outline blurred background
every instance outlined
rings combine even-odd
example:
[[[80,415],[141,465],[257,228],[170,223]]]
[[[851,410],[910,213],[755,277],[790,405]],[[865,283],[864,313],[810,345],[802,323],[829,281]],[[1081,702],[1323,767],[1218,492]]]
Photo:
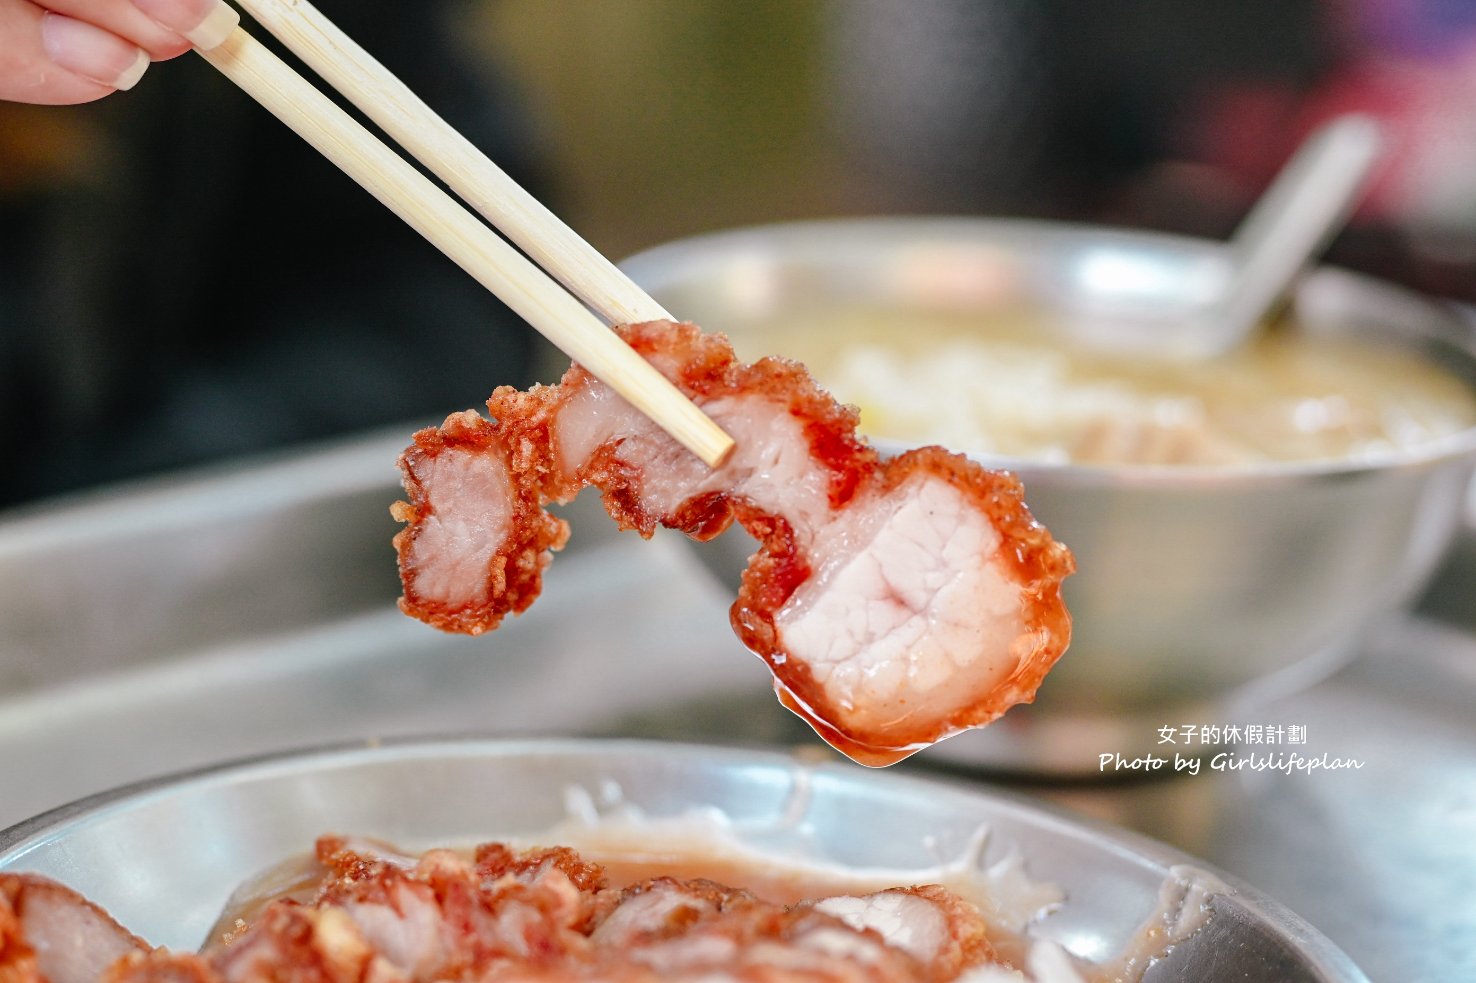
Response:
[[[413,5],[320,0],[321,8],[609,257],[618,258],[667,239],[730,226],[833,215],[947,213],[1043,217],[1226,237],[1300,139],[1326,117],[1359,108],[1384,120],[1396,146],[1367,204],[1331,250],[1329,260],[1457,300],[1476,301],[1476,5],[1466,0],[1100,0],[450,0]],[[496,384],[527,384],[549,360],[541,342],[459,271],[195,57],[155,65],[135,91],[80,108],[0,105],[0,451],[7,460],[0,507],[113,481],[479,405]]]

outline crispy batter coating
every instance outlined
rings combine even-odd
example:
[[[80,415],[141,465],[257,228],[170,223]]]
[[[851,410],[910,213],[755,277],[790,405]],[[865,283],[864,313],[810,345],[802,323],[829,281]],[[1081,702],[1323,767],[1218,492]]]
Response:
[[[541,508],[595,486],[615,522],[646,537],[666,526],[705,542],[737,522],[759,541],[730,614],[734,631],[773,671],[779,696],[827,740],[864,764],[887,764],[954,733],[989,723],[1017,703],[1028,702],[1068,644],[1071,624],[1059,588],[1074,567],[1070,552],[1030,515],[1018,479],[939,448],[922,448],[885,461],[856,432],[857,414],[821,389],[800,364],[776,358],[740,363],[726,339],[684,323],[654,322],[619,328],[624,337],[736,439],[735,453],[721,468],[709,469],[578,365],[557,384],[522,392],[502,387],[488,400],[491,421],[467,412],[450,417],[440,429],[420,432],[402,460],[410,501],[395,508],[408,527],[397,536],[406,612],[441,628],[475,632],[495,627],[507,613],[523,610],[537,593],[549,550],[562,546],[564,529]]]

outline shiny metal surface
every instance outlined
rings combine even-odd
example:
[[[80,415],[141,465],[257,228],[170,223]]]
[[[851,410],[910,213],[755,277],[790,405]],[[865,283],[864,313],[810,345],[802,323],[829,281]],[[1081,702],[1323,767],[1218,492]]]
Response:
[[[7,517],[0,524],[0,596],[12,596],[63,565],[72,603],[38,597],[29,616],[14,602],[0,629],[0,827],[121,783],[235,758],[328,743],[474,732],[511,736],[607,735],[821,751],[809,729],[775,704],[765,667],[740,646],[726,626],[731,597],[715,585],[683,541],[659,534],[653,542],[611,535],[607,519],[577,514],[571,548],[551,565],[546,593],[527,613],[476,640],[442,635],[399,615],[385,513],[399,493],[391,465],[413,426],[231,469],[124,488]],[[1360,643],[1354,663],[1305,690],[1211,720],[1165,717],[1154,724],[1275,724],[1305,726],[1308,752],[1361,758],[1363,768],[1314,774],[1240,771],[1117,776],[1115,781],[1060,785],[1016,781],[1016,791],[1139,831],[1208,861],[1286,904],[1325,933],[1374,980],[1449,981],[1476,978],[1476,850],[1476,603],[1476,535],[1467,534],[1439,573],[1413,619],[1394,619]],[[924,752],[896,769],[915,774],[942,771],[965,783],[1001,780],[998,772]],[[70,656],[78,638],[90,638],[85,672]],[[128,606],[106,601],[114,589],[132,600]]]
[[[1032,510],[1078,557],[1078,571],[1065,585],[1075,627],[1070,651],[1046,682],[1036,704],[1013,711],[999,724],[945,743],[944,755],[1028,772],[1095,774],[1098,747],[1111,746],[1130,756],[1151,753],[1164,720],[1211,718],[1305,686],[1341,665],[1371,628],[1403,609],[1428,579],[1459,527],[1476,454],[1475,428],[1389,466],[1310,462],[1241,469],[1056,466],[979,456],[1021,474]],[[796,315],[838,305],[907,312],[925,310],[1016,317],[1021,307],[1046,311],[1064,330],[1122,336],[1133,329],[1132,311],[1156,326],[1166,312],[1191,310],[1220,277],[1224,251],[1212,243],[1123,231],[980,219],[860,219],[754,228],[708,235],[655,248],[622,264],[669,309],[742,341],[745,327],[777,314]],[[1294,298],[1297,329],[1311,335],[1349,335],[1428,354],[1476,385],[1476,333],[1451,310],[1388,286],[1331,269],[1309,276]],[[726,583],[735,585],[752,544],[726,536],[697,554]],[[1121,281],[1086,274],[1104,263],[1140,273]]]
[[[116,668],[169,660],[267,633],[284,633],[384,605],[398,594],[398,578],[386,544],[396,527],[387,510],[398,478],[395,463],[411,429],[409,425],[319,447],[52,501],[0,515],[0,693],[9,698]]]
[[[781,755],[639,742],[520,742],[446,741],[337,750],[249,763],[84,801],[0,834],[0,869],[33,871],[60,879],[101,904],[124,924],[158,945],[198,947],[236,886],[305,849],[325,830],[380,837],[411,849],[473,843],[501,837],[535,837],[569,817],[568,792],[579,788],[596,800],[616,789],[619,805],[658,820],[714,808],[729,818],[739,836],[772,855],[899,871],[934,872],[940,862],[970,855],[981,829],[989,832],[980,870],[1018,852],[1027,858],[1027,876],[1062,888],[1068,899],[1041,923],[1039,933],[1088,958],[1104,959],[1123,950],[1136,930],[1155,913],[1164,881],[1221,878],[1181,854],[1125,833],[1096,828],[1002,794],[839,765],[806,765]],[[1335,947],[1297,916],[1242,884],[1211,895],[1206,929],[1179,942],[1143,979],[1217,981],[1261,979],[1352,983],[1366,979]]]

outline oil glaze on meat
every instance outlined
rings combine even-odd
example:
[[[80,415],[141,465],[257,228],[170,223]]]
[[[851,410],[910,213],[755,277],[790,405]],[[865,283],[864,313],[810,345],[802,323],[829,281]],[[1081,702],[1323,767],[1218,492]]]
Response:
[[[419,432],[401,460],[408,498],[394,512],[408,526],[397,535],[406,612],[442,629],[473,633],[490,629],[537,598],[543,569],[568,536],[565,525],[542,509],[594,485],[619,526],[649,536],[661,525],[706,541],[736,521],[759,541],[730,614],[734,630],[773,669],[780,698],[834,745],[864,764],[887,764],[954,733],[990,722],[1015,704],[1028,702],[1069,641],[1070,622],[1059,592],[1073,559],[1028,512],[1017,479],[938,448],[924,448],[884,461],[856,433],[856,414],[821,390],[799,364],[775,358],[739,363],[726,340],[686,324],[651,322],[618,330],[736,440],[733,456],[712,470],[577,365],[556,386],[497,390],[488,402],[491,420],[469,410],[452,416],[440,427]]]

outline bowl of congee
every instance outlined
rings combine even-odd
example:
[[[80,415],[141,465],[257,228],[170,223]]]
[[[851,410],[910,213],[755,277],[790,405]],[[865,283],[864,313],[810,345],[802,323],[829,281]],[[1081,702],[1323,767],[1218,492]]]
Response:
[[[715,233],[659,246],[626,260],[624,269],[676,316],[728,334],[742,359],[776,354],[799,360],[838,398],[859,408],[861,430],[883,454],[934,442],[1019,475],[1032,513],[1075,553],[1077,571],[1064,585],[1073,625],[1071,646],[1032,704],[1015,708],[990,728],[950,739],[929,753],[1008,771],[1096,774],[1101,752],[1150,753],[1168,726],[1241,723],[1257,704],[1317,681],[1355,655],[1360,637],[1411,604],[1461,526],[1476,453],[1476,336],[1454,308],[1388,284],[1327,267],[1304,276],[1283,312],[1245,343],[1214,358],[1172,355],[1172,330],[1186,329],[1227,276],[1226,251],[1219,243],[1118,229],[971,218],[880,218],[787,224]],[[734,533],[704,546],[699,554],[717,577],[735,584],[753,543]]]

